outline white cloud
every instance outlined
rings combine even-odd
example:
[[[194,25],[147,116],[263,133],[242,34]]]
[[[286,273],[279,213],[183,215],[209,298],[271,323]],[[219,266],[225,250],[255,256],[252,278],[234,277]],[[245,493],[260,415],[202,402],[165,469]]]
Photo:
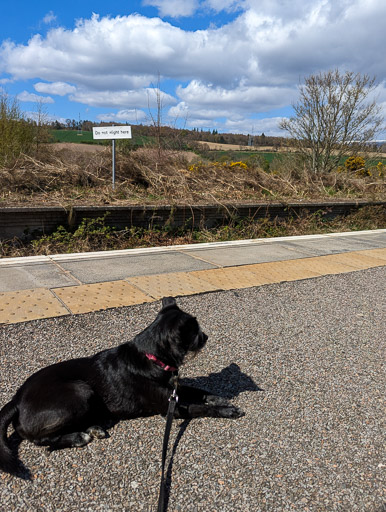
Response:
[[[39,82],[34,85],[34,89],[38,92],[52,94],[62,96],[72,93],[76,92],[76,87],[64,82],[59,82],[47,83]]]
[[[169,16],[174,18],[192,16],[199,6],[198,0],[144,0],[142,5],[149,5],[158,8],[160,16]]]
[[[43,19],[43,23],[48,24],[49,24],[56,20],[57,18],[57,17],[53,12],[52,10],[45,15]]]
[[[117,121],[124,122],[122,121],[133,122],[139,122],[144,120],[148,117],[142,110],[130,109],[121,110],[116,113],[109,113],[101,114],[97,115],[97,119],[107,122],[113,122]]]
[[[255,119],[249,118],[245,118],[237,120],[227,120],[224,126],[225,130],[232,133],[241,133],[257,135],[261,135],[262,133],[269,134],[272,136],[285,136],[285,133],[279,129],[279,124],[281,120],[282,122],[283,117],[272,117],[274,118]]]
[[[231,89],[227,89],[209,84],[205,84],[194,80],[184,88],[180,86],[177,89],[177,95],[183,101],[176,107],[171,109],[172,114],[176,113],[180,110],[189,111],[190,115],[208,119],[216,117],[225,117],[249,114],[259,112],[265,112],[282,107],[289,104],[295,95],[294,89],[287,87],[247,86],[242,84],[236,85]]]
[[[36,94],[27,92],[28,91],[23,91],[23,92],[17,95],[17,99],[22,102],[34,102],[39,103],[50,104],[54,103],[54,101],[51,97],[47,96],[40,96]]]
[[[382,79],[386,75],[383,52],[386,38],[382,20],[386,18],[386,3],[380,0],[365,4],[364,0],[353,0],[353,4],[347,4],[346,0],[312,2],[308,0],[282,1],[249,1],[242,4],[246,10],[232,22],[218,28],[210,27],[205,30],[185,31],[159,19],[135,15],[99,18],[96,14],[91,19],[78,21],[74,30],[59,28],[51,29],[45,38],[39,35],[32,37],[27,45],[17,45],[8,41],[3,43],[0,54],[3,69],[17,79],[39,78],[51,82],[69,82],[75,86],[98,90],[110,90],[135,89],[149,86],[159,73],[165,78],[188,81],[194,79],[228,88],[243,81],[247,85],[287,85],[312,72],[327,68],[344,66],[355,71],[368,71]]]
[[[385,57],[386,35],[383,24],[386,17],[386,3],[382,0],[181,0],[146,0],[147,4],[158,7],[162,16],[189,16],[201,9],[201,13],[222,10],[235,10],[234,20],[219,27],[210,26],[205,30],[184,30],[159,18],[147,18],[141,15],[102,17],[95,15],[90,19],[79,20],[73,30],[58,28],[50,29],[46,36],[35,35],[24,45],[5,41],[0,48],[0,69],[10,76],[1,80],[38,80],[34,87],[38,93],[69,95],[70,100],[92,106],[118,110],[147,109],[151,84],[157,82],[157,75],[169,83],[180,81],[185,85],[176,87],[176,99],[170,94],[165,97],[165,104],[171,106],[169,115],[186,117],[204,122],[241,122],[254,114],[272,111],[296,100],[295,86],[311,73],[336,68],[375,75],[381,81],[386,79]]]
[[[74,94],[70,95],[70,100],[77,102],[82,103],[96,107],[103,107],[118,108],[122,107],[131,108],[156,108],[157,104],[157,89],[145,88],[147,89],[115,91],[103,91],[77,90]],[[160,91],[159,92],[162,102],[164,106],[170,105],[176,103],[175,98]]]
[[[42,120],[42,118],[43,118],[45,122],[49,123],[57,121],[63,124],[66,124],[66,118],[50,114],[46,112],[39,112],[41,113],[34,111],[28,111],[24,113],[26,119],[30,119],[38,122]]]
[[[235,11],[245,9],[246,5],[246,1],[234,0],[206,0],[202,2],[202,7],[207,7],[217,12],[223,11]]]

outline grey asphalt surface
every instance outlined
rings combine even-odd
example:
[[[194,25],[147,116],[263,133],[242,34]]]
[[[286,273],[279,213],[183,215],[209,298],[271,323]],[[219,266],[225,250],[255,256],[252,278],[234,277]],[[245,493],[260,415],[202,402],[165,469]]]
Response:
[[[218,292],[179,298],[179,306],[196,316],[210,339],[202,353],[183,367],[181,377],[212,392],[227,396],[247,414],[236,420],[206,418],[174,423],[171,435],[170,494],[168,511],[384,511],[386,499],[381,489],[385,487],[384,428],[386,300],[385,296],[386,266],[367,270],[227,292]],[[109,439],[95,440],[85,448],[62,450],[48,455],[43,448],[24,442],[19,447],[20,458],[33,474],[31,482],[0,473],[0,511],[156,511],[159,485],[164,419],[157,416],[121,422],[111,429]],[[24,380],[35,370],[59,360],[91,354],[130,339],[153,320],[161,305],[157,302],[138,306],[3,326],[0,335],[0,404],[4,405]]]

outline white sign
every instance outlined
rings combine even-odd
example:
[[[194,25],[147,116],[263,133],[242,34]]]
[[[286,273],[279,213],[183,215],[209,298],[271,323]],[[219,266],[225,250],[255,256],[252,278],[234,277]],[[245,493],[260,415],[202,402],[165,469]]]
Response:
[[[131,126],[109,126],[107,127],[93,127],[93,139],[128,139],[132,138],[131,131]]]

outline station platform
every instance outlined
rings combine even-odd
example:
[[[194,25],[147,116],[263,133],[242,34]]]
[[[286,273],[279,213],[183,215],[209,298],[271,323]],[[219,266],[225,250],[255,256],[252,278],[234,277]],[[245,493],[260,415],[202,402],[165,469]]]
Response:
[[[340,274],[386,265],[386,229],[380,230],[260,239],[101,252],[0,259],[0,323],[9,324],[67,315],[71,315],[155,301],[165,296],[184,296],[218,291],[253,287],[282,282],[314,278],[331,274]]]

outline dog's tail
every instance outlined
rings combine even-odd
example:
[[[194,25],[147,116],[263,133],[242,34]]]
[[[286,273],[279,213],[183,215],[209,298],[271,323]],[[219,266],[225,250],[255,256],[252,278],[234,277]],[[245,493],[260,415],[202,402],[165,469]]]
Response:
[[[2,408],[0,412],[0,469],[8,473],[15,474],[17,471],[19,462],[17,456],[14,454],[9,445],[7,435],[7,429],[9,425],[18,412],[17,403],[13,400],[12,400]]]

